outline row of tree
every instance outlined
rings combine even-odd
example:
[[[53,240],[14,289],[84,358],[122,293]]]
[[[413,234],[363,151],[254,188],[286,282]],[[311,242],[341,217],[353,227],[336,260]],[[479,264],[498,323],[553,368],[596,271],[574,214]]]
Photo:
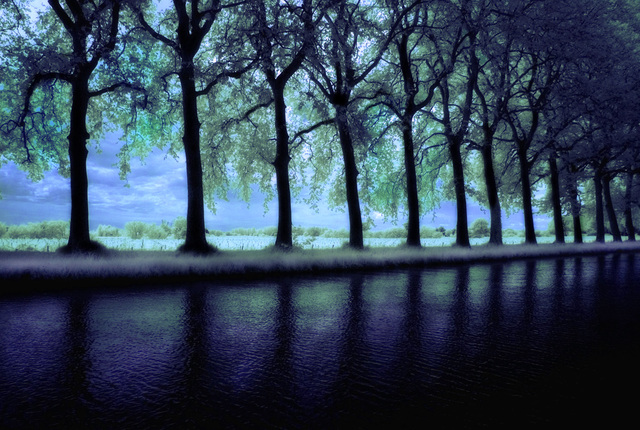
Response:
[[[635,72],[640,64],[640,17],[631,0],[284,0],[175,0],[166,3],[126,0],[48,0],[48,7],[33,10],[38,1],[3,1],[0,18],[0,127],[5,137],[0,145],[1,161],[13,160],[38,180],[52,165],[70,176],[72,203],[68,251],[87,251],[98,246],[89,237],[86,161],[90,139],[97,143],[107,131],[121,131],[120,175],[127,177],[130,157],[146,155],[154,146],[168,148],[169,155],[185,151],[188,199],[185,251],[209,252],[204,221],[205,203],[212,211],[232,186],[247,200],[254,184],[278,203],[277,248],[293,246],[291,199],[306,188],[305,201],[314,206],[328,193],[331,205],[348,207],[350,247],[361,248],[370,213],[375,210],[393,219],[403,210],[408,218],[407,245],[420,246],[420,218],[444,199],[455,200],[457,209],[456,244],[469,247],[467,197],[475,198],[490,209],[490,243],[502,244],[501,212],[523,210],[526,242],[536,243],[533,219],[534,194],[543,183],[548,192],[540,207],[553,212],[557,241],[564,241],[563,213],[572,216],[575,242],[582,242],[581,212],[593,205],[598,241],[604,241],[605,208],[614,240],[622,240],[615,211],[623,212],[628,237],[634,238],[633,218],[638,202],[640,79]]]

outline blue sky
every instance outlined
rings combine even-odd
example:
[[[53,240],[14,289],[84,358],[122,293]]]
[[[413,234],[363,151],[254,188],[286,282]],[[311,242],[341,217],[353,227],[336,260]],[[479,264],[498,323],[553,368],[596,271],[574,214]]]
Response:
[[[117,160],[118,142],[104,142],[100,154],[92,146],[89,151],[88,163],[90,214],[90,228],[95,229],[101,224],[123,227],[127,221],[141,221],[158,224],[163,220],[171,222],[178,216],[186,216],[187,196],[185,167],[182,159],[175,160],[160,150],[155,150],[142,163],[138,159],[132,160],[132,171],[128,177],[128,188],[118,175]],[[51,220],[68,220],[70,211],[69,181],[53,171],[47,173],[44,180],[34,183],[12,163],[0,165],[0,222],[7,224],[18,224]],[[277,222],[277,208],[275,200],[270,203],[268,212],[264,213],[262,196],[256,193],[249,205],[230,194],[228,202],[219,200],[216,214],[206,211],[206,228],[226,231],[239,227],[256,227],[275,226]],[[348,229],[348,220],[346,212],[331,210],[321,204],[318,213],[303,203],[293,202],[293,225],[306,227],[313,226]],[[451,228],[455,227],[455,204],[446,201],[437,212],[426,214],[421,221],[423,225]],[[470,223],[478,217],[489,219],[489,214],[469,199],[468,204]],[[522,215],[518,213],[503,219],[504,228],[523,229]],[[536,229],[546,229],[549,219],[545,216],[536,216]],[[375,231],[394,226],[378,217],[375,221]],[[397,224],[402,225],[406,219],[400,218]]]

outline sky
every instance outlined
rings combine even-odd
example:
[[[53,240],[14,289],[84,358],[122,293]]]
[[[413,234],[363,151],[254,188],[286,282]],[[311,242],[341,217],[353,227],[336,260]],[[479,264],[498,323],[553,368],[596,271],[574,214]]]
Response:
[[[116,166],[119,143],[111,137],[101,144],[100,154],[91,146],[87,163],[89,183],[89,213],[90,229],[95,229],[102,224],[122,228],[127,221],[138,221],[159,224],[163,221],[171,222],[180,216],[186,217],[187,201],[186,172],[183,158],[175,159],[156,149],[143,162],[132,160],[130,173],[126,182],[120,180]],[[55,170],[46,173],[44,180],[34,183],[13,163],[0,164],[0,222],[7,224],[20,224],[50,220],[68,220],[70,213],[70,197],[69,180],[60,176]],[[228,201],[218,201],[215,215],[206,208],[205,219],[207,229],[227,231],[242,227],[258,227],[277,226],[277,201],[271,201],[265,214],[263,203],[264,197],[256,191],[249,204],[237,198],[231,193]],[[325,205],[319,204],[318,212],[301,202],[293,202],[292,210],[293,225],[305,227],[315,226],[336,229],[348,229],[348,218],[345,205],[344,211],[332,210]],[[439,209],[422,217],[421,225],[436,227],[454,228],[456,223],[454,202],[443,202]],[[469,223],[478,218],[489,219],[489,212],[468,198],[467,202]],[[373,213],[374,231],[403,225],[407,219],[401,214],[395,223],[385,222],[381,216]],[[521,212],[508,217],[503,214],[503,228],[524,229],[524,224]],[[537,229],[546,229],[550,218],[544,215],[536,215],[534,221]]]
[[[116,140],[101,142],[101,153],[93,147],[89,148],[87,167],[89,181],[90,229],[95,229],[102,224],[122,228],[126,222],[135,221],[159,224],[164,220],[170,223],[180,216],[186,217],[187,199],[186,172],[183,157],[176,160],[158,148],[142,161],[134,158],[131,162],[131,171],[126,182],[119,179],[116,155],[120,146]],[[69,181],[61,176],[54,170],[46,173],[43,181],[33,182],[13,162],[0,165],[0,222],[7,224],[20,224],[50,220],[69,220],[70,208],[70,194]],[[206,209],[205,220],[207,229],[227,231],[241,227],[252,227],[259,228],[277,225],[277,204],[275,200],[270,203],[268,213],[264,212],[262,194],[255,192],[249,205],[229,193],[229,201],[218,201],[216,214]],[[293,201],[293,225],[305,227],[315,226],[336,229],[348,229],[348,219],[346,211],[332,210],[321,203],[317,212],[303,203]],[[455,203],[445,201],[437,212],[425,214],[421,221],[422,225],[451,229],[455,227]],[[477,218],[489,219],[489,213],[468,199],[469,224]],[[503,216],[503,228],[523,229],[522,213],[516,213],[510,217]],[[374,231],[402,225],[407,220],[401,215],[395,225],[374,214]],[[546,230],[549,220],[548,216],[536,216],[536,229]]]

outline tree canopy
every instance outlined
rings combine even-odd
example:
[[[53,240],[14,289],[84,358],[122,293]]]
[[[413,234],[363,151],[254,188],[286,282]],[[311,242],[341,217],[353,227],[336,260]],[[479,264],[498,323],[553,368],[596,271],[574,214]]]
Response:
[[[291,198],[302,198],[311,206],[327,200],[349,212],[350,246],[361,249],[372,210],[392,219],[407,214],[407,245],[420,246],[420,218],[446,198],[457,202],[456,244],[469,247],[467,199],[473,199],[490,209],[490,243],[502,244],[502,212],[523,212],[526,242],[535,243],[534,208],[554,214],[558,242],[564,240],[564,227],[574,232],[574,241],[581,241],[583,217],[594,219],[597,241],[609,230],[618,241],[623,233],[633,239],[639,203],[640,79],[635,72],[640,64],[640,17],[631,1],[567,0],[548,2],[537,0],[283,0],[275,3],[250,0],[174,0],[167,2],[116,0],[52,0],[48,1],[11,0],[0,3],[0,163],[12,162],[28,172],[31,179],[42,180],[44,171],[54,168],[71,178],[72,204],[68,250],[83,251],[96,248],[89,239],[86,161],[88,144],[98,145],[107,131],[122,133],[120,173],[125,178],[132,153],[143,156],[156,145],[174,155],[184,151],[188,183],[188,205],[184,251],[208,252],[203,212],[233,188],[246,198],[256,186],[278,202],[277,246],[288,250],[292,245]]]

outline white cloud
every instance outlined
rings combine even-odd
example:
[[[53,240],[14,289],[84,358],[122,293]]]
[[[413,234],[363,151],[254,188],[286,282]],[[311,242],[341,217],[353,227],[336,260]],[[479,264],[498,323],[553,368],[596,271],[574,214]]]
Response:
[[[91,148],[87,165],[89,181],[90,226],[93,230],[100,224],[108,224],[122,227],[126,222],[136,220],[152,223],[160,223],[163,219],[170,222],[179,216],[186,216],[187,200],[186,173],[183,156],[176,160],[157,149],[153,150],[145,160],[133,159],[128,180],[129,188],[119,177],[116,165],[119,145],[105,142],[100,153]],[[70,199],[69,180],[61,177],[56,171],[47,172],[43,181],[34,183],[11,162],[0,167],[0,188],[3,198],[0,202],[0,222],[12,224],[57,219],[68,220],[70,211]],[[230,193],[230,202],[218,201],[216,214],[206,211],[205,216],[207,228],[226,231],[239,227],[261,227],[277,225],[277,201],[269,202],[269,212],[264,213],[263,195],[255,190],[249,206]],[[334,228],[348,228],[348,213],[332,210],[320,202],[316,211],[301,201],[294,200],[292,206],[292,221],[295,226],[316,226]],[[422,217],[421,224],[436,227],[454,228],[456,223],[455,203],[444,201],[439,209]],[[469,223],[480,217],[489,219],[489,214],[474,202],[468,202]],[[522,214],[517,213],[503,219],[504,228],[523,229]],[[391,227],[392,223],[385,223],[380,215],[374,212],[375,230]],[[535,221],[537,229],[546,229],[549,219],[537,214]],[[395,225],[402,225],[407,221],[402,215]]]

